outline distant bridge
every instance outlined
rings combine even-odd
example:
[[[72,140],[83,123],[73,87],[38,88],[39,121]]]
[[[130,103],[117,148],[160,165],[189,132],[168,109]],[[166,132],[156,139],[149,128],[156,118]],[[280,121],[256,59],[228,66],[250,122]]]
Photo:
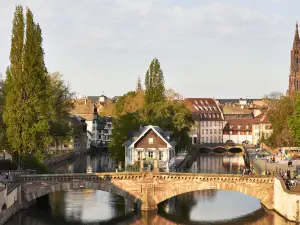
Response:
[[[218,144],[199,144],[201,145],[197,145],[193,146],[193,150],[198,153],[203,153],[207,154],[212,153],[222,154],[227,153],[231,153],[235,154],[240,153],[244,153],[244,147],[240,145],[234,145]]]
[[[100,190],[115,194],[124,197],[128,201],[136,203],[139,209],[144,210],[157,210],[157,204],[174,196],[193,191],[209,189],[216,189],[229,190],[239,192],[256,197],[264,205],[269,209],[273,209],[274,187],[274,177],[266,176],[227,175],[205,174],[181,173],[154,173],[150,172],[138,173],[105,173],[83,174],[55,174],[33,175],[21,175],[22,187],[22,197],[25,201],[30,202],[43,196],[60,191],[67,191],[71,189],[91,189]]]

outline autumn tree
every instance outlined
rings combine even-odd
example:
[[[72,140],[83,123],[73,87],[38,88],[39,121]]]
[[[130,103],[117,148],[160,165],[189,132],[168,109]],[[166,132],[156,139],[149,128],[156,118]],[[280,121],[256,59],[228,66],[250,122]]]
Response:
[[[165,99],[165,89],[163,72],[160,66],[160,64],[157,58],[154,58],[151,63],[148,70],[147,71],[145,77],[145,104],[149,104],[157,102],[164,101]]]
[[[22,6],[17,6],[14,16],[12,33],[10,59],[10,65],[7,70],[5,84],[5,100],[3,118],[6,128],[6,134],[8,142],[12,152],[21,155],[30,152],[37,154],[41,153],[52,141],[50,133],[50,121],[53,121],[55,114],[51,104],[53,97],[49,88],[50,82],[44,60],[44,53],[42,45],[42,33],[39,25],[34,22],[32,12],[27,7],[26,14],[26,27],[25,23]]]
[[[293,146],[295,141],[292,133],[291,132],[290,125],[288,121],[293,114],[295,105],[295,95],[289,96],[284,96],[277,93],[273,93],[275,94],[270,95],[265,98],[269,108],[267,113],[268,119],[272,123],[273,132],[271,136],[265,141],[267,145],[272,147],[289,146]]]

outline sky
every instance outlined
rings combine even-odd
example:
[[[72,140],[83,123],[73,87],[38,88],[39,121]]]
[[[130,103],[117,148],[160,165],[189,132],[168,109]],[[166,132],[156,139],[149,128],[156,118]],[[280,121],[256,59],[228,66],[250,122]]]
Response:
[[[69,83],[72,90],[82,96],[99,95],[104,94],[110,97],[121,95],[135,89],[139,74],[144,81],[144,76],[153,58],[157,57],[160,62],[164,75],[166,88],[171,88],[185,97],[246,98],[259,98],[273,91],[279,91],[285,93],[288,87],[288,81],[290,61],[290,52],[294,35],[296,19],[300,21],[300,0],[149,0],[10,0],[2,0],[0,4],[0,71],[3,75],[9,63],[10,42],[13,16],[16,4],[20,4],[29,7],[33,13],[35,22],[40,24],[43,34],[43,45],[45,53],[45,61],[49,72],[61,72],[65,81]]]

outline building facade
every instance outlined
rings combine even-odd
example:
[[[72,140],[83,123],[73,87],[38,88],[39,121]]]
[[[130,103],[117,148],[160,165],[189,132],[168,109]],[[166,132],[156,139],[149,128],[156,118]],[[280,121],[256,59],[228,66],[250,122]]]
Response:
[[[252,131],[253,135],[252,144],[256,145],[261,143],[261,140],[269,138],[272,134],[273,132],[272,125],[269,121],[267,117],[266,112],[263,112],[254,118],[257,119],[257,123],[252,125],[253,129]]]
[[[160,127],[151,125],[140,128],[140,130],[136,132],[132,132],[130,139],[124,143],[125,149],[125,169],[128,165],[132,165],[138,161],[148,159],[157,159],[160,170],[161,169],[169,170],[172,164],[171,161],[175,156],[175,149],[176,143],[170,139],[172,132],[168,131],[163,131]]]
[[[252,144],[252,137],[253,135],[252,128],[254,124],[258,124],[258,121],[254,119],[231,119],[233,120],[228,120],[224,128],[223,133],[223,137],[224,143],[229,142],[227,141],[233,142],[236,144],[242,144],[246,142]]]
[[[103,117],[99,116],[96,104],[94,104],[94,111],[92,125],[92,141],[91,145],[93,145],[97,147],[103,147],[107,148],[112,136],[113,128],[112,117]]]
[[[291,52],[290,72],[289,77],[289,85],[288,89],[287,94],[290,95],[300,90],[300,41],[298,29],[298,22],[296,25],[295,35],[294,37],[293,46]]]
[[[184,101],[187,107],[190,111],[195,122],[190,132],[190,136],[192,140],[192,144],[215,143],[223,143],[223,129],[226,123],[223,116],[222,112],[215,99],[211,98],[186,98]]]

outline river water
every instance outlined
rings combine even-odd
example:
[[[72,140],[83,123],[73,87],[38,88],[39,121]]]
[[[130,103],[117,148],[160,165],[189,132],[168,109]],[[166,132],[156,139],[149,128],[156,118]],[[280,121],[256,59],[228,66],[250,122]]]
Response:
[[[294,223],[288,222],[277,214],[271,211],[264,209],[256,198],[235,192],[218,190],[209,190],[199,191],[183,194],[172,198],[160,204],[159,209],[157,213],[128,212],[123,198],[106,192],[95,190],[71,190],[68,192],[58,192],[50,195],[50,207],[47,209],[40,209],[34,205],[27,210],[21,211],[5,224],[8,225],[64,225],[68,224],[81,225],[108,224],[124,224],[138,225],[155,224],[159,225],[178,224],[216,224],[238,225],[242,224],[249,225],[289,225]],[[104,154],[95,154],[78,158],[73,161],[56,166],[56,171],[81,172],[85,172],[88,170],[94,172],[98,172],[114,170],[113,162]],[[194,171],[203,171],[205,168],[214,171],[218,169],[223,172],[236,172],[237,168],[243,165],[243,160],[238,156],[223,156],[201,155],[196,158],[191,168]]]

